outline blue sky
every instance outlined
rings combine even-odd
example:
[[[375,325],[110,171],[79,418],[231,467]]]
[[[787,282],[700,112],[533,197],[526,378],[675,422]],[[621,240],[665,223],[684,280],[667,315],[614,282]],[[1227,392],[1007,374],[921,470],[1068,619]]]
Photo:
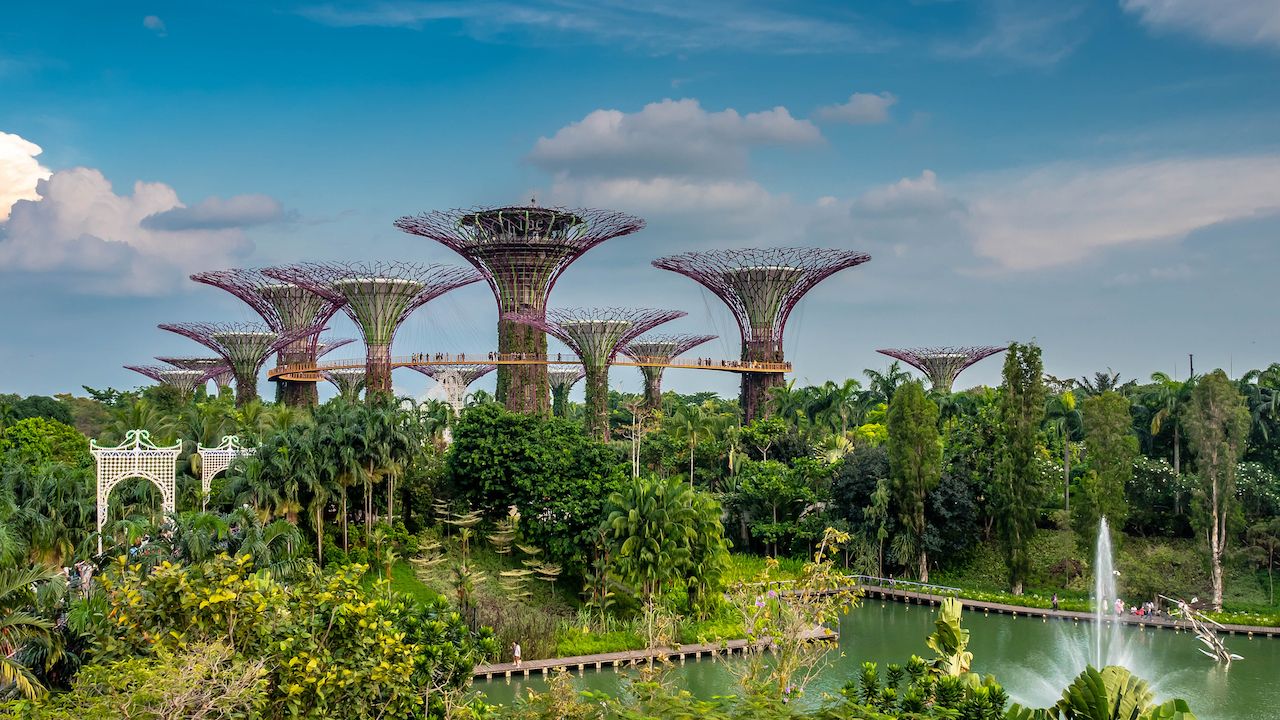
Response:
[[[690,313],[666,330],[721,333],[706,354],[736,355],[733,326],[718,302],[689,280],[648,266],[660,254],[689,249],[803,244],[863,249],[875,258],[820,285],[793,315],[786,346],[800,383],[855,376],[886,364],[876,347],[1039,341],[1050,373],[1073,377],[1110,367],[1130,378],[1158,370],[1185,375],[1188,352],[1199,369],[1256,367],[1279,359],[1272,272],[1280,258],[1280,5],[1271,0],[796,2],[590,2],[570,0],[443,2],[392,0],[382,2],[212,3],[28,3],[7,7],[0,29],[0,303],[0,391],[46,393],[139,383],[121,364],[144,363],[155,354],[201,354],[198,345],[155,329],[156,322],[253,318],[236,300],[185,279],[194,270],[318,259],[387,258],[455,262],[448,250],[394,230],[394,218],[421,210],[519,201],[607,207],[642,215],[649,229],[592,250],[563,277],[552,304],[677,307]],[[496,310],[486,287],[469,287],[425,307],[404,326],[395,350],[490,350]],[[668,388],[734,392],[734,376],[672,370]],[[988,360],[962,376],[959,386],[998,381],[999,360]],[[611,375],[615,387],[637,389],[638,372],[620,368]],[[420,394],[431,382],[407,371],[396,386]]]

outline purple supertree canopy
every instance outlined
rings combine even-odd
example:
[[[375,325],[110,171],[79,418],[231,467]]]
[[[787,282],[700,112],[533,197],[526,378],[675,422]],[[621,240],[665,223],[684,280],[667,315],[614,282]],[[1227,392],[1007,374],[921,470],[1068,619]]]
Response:
[[[318,341],[315,354],[317,358],[323,357],[333,351],[356,341],[352,338],[323,338]]]
[[[702,284],[726,303],[737,320],[745,346],[769,344],[779,351],[788,315],[805,294],[824,279],[841,270],[859,265],[871,260],[867,253],[836,249],[783,247],[777,248],[722,250],[683,253],[661,258],[652,262],[655,267],[683,274]]]
[[[173,367],[184,370],[197,370],[205,373],[209,378],[213,379],[220,389],[230,387],[233,379],[233,373],[225,359],[214,357],[185,357],[157,356],[155,359]]]
[[[426,363],[407,365],[407,367],[431,378],[438,380],[445,374],[454,374],[467,385],[495,370],[497,366],[492,364],[456,364],[438,365]]]
[[[899,349],[881,349],[877,352],[907,363],[918,369],[928,377],[934,389],[950,392],[955,379],[961,372],[982,359],[1006,350],[1008,346],[940,346]]]
[[[632,308],[610,308],[577,308],[548,310],[543,317],[527,314],[513,313],[506,315],[506,319],[536,327],[558,338],[573,350],[588,368],[609,365],[622,347],[643,333],[659,325],[686,315],[685,311]]]
[[[175,388],[184,395],[190,394],[194,389],[209,379],[209,373],[199,370],[180,369],[175,367],[155,366],[140,366],[126,365],[125,368],[141,374],[161,384]]]
[[[651,361],[665,363],[693,348],[715,339],[716,335],[671,334],[669,335],[653,335],[637,338],[621,348],[621,352],[636,361]]]
[[[570,366],[561,366],[553,367],[548,370],[549,382],[552,389],[557,390],[562,388],[566,389],[570,388],[585,376],[586,370],[580,365],[572,365]]]
[[[435,240],[463,256],[485,276],[498,300],[500,313],[521,312],[543,308],[551,290],[561,273],[586,251],[607,240],[637,232],[644,227],[644,220],[622,213],[602,210],[551,208],[530,206],[443,210],[398,218],[394,225],[402,231]]]
[[[321,329],[312,327],[298,329],[285,333],[279,333],[262,324],[238,322],[204,323],[190,323],[160,324],[160,328],[185,336],[208,347],[225,360],[235,374],[238,387],[252,383],[256,386],[257,375],[268,356],[284,346],[300,338],[319,333]]]
[[[225,290],[243,301],[256,311],[270,328],[278,332],[287,332],[301,328],[319,326],[326,324],[340,306],[340,302],[270,276],[263,269],[228,269],[224,270],[196,273],[190,276],[192,280]]]
[[[368,346],[389,348],[397,328],[409,314],[422,305],[450,290],[481,280],[480,274],[469,268],[456,266],[389,261],[364,263],[303,263],[291,266],[271,268],[262,271],[268,276],[306,289],[342,307],[361,331]]]

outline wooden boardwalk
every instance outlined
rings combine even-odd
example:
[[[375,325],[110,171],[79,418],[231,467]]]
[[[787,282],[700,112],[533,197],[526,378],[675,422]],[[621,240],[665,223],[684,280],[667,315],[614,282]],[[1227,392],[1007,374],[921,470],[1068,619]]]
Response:
[[[586,655],[523,661],[518,667],[513,663],[502,663],[478,665],[473,670],[473,677],[488,679],[496,677],[528,676],[532,674],[544,674],[560,670],[577,670],[615,668],[647,663],[659,659],[683,662],[687,659],[698,659],[723,654],[742,653],[749,645],[748,641],[741,639],[715,643],[697,644]],[[826,628],[810,630],[805,639],[812,641],[833,641],[838,638],[838,634]],[[756,648],[764,644],[757,641]]]
[[[1094,613],[1022,607],[1000,603],[958,598],[963,604],[965,610],[972,612],[995,613],[1036,618],[1047,620],[1051,618],[1077,622],[1095,622]],[[945,596],[880,586],[859,586],[867,598],[881,599],[920,605],[937,605]],[[1107,617],[1106,622],[1116,622],[1145,629],[1149,627],[1182,631],[1191,629],[1190,623],[1165,617],[1138,616],[1126,614],[1119,617]],[[1225,624],[1217,630],[1222,634],[1270,637],[1280,637],[1280,628],[1274,627]]]

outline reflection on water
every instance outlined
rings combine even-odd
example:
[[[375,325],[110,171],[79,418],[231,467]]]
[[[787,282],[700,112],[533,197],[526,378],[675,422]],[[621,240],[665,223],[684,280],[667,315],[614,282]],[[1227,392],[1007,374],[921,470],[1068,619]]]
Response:
[[[1280,640],[1230,635],[1227,645],[1245,657],[1226,670],[1198,652],[1199,641],[1189,632],[1121,627],[1125,643],[1139,674],[1150,683],[1159,699],[1186,698],[1200,720],[1251,720],[1280,717]],[[1087,623],[964,612],[963,625],[970,630],[975,672],[996,675],[1015,701],[1042,707],[1056,701],[1067,682],[1082,670],[1090,657],[1092,628]],[[848,680],[856,679],[859,666],[865,659],[880,663],[903,662],[913,653],[928,657],[925,638],[932,630],[932,608],[871,601],[842,620],[840,646],[829,655],[829,666],[809,685],[807,701],[817,702],[823,692],[834,693]],[[669,671],[669,679],[703,698],[732,693],[732,681],[721,660],[678,663]],[[494,703],[508,703],[526,687],[541,689],[546,685],[539,676],[478,682],[476,686]],[[575,681],[582,687],[618,693],[626,672],[588,671]]]

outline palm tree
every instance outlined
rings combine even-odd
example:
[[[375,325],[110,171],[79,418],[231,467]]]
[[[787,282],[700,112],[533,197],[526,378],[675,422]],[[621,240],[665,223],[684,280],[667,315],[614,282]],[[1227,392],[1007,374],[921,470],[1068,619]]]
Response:
[[[1045,415],[1045,423],[1062,444],[1064,472],[1064,509],[1070,512],[1070,503],[1071,441],[1078,433],[1083,421],[1074,393],[1068,390],[1059,394],[1051,396],[1046,400]]]
[[[30,669],[17,658],[19,651],[32,644],[37,643],[54,647],[53,651],[45,653],[47,658],[56,660],[59,639],[51,622],[36,615],[32,610],[34,599],[33,586],[53,580],[55,576],[51,571],[37,566],[24,569],[12,568],[0,569],[0,686],[11,685],[30,700],[45,694],[45,690]]]
[[[1156,385],[1152,393],[1152,397],[1160,408],[1153,416],[1151,422],[1151,432],[1153,436],[1158,435],[1166,424],[1173,427],[1173,462],[1175,475],[1180,475],[1181,415],[1182,408],[1188,401],[1197,379],[1194,375],[1183,381],[1176,381],[1163,372],[1156,372],[1150,377]]]
[[[676,437],[686,443],[689,450],[689,484],[691,488],[694,483],[695,461],[696,450],[699,441],[706,440],[711,434],[714,428],[714,416],[708,414],[704,406],[698,405],[685,405],[679,407],[672,419],[673,423],[672,427]]]
[[[877,401],[887,403],[891,400],[899,385],[911,379],[910,374],[902,369],[899,361],[894,360],[883,373],[870,369],[864,369],[864,375],[870,380],[870,391],[877,396]]]

